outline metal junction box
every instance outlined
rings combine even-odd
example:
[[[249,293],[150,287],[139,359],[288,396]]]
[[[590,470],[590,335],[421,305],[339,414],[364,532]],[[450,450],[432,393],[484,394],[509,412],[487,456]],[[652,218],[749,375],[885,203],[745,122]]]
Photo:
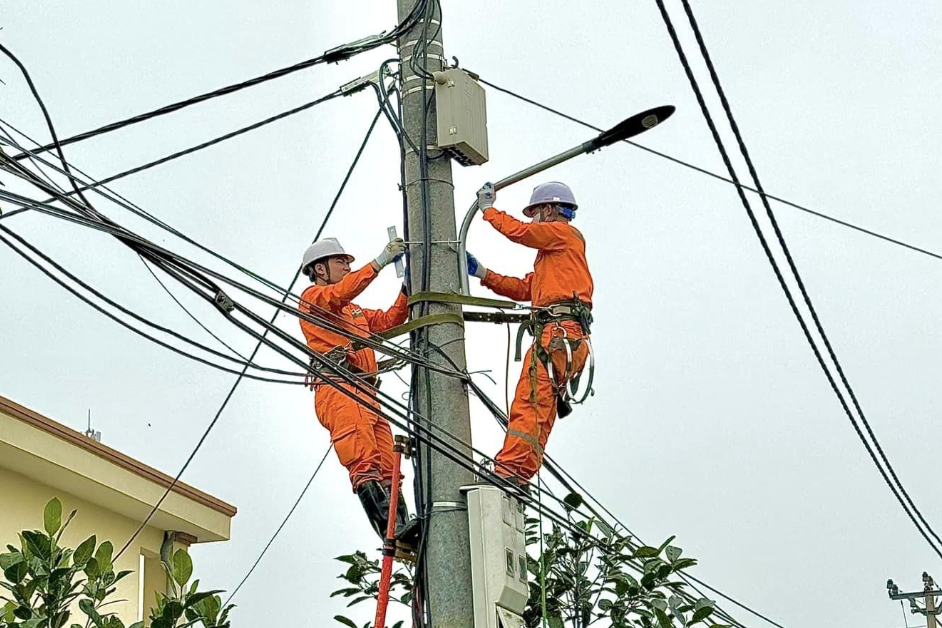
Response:
[[[489,159],[488,150],[485,91],[469,74],[460,69],[454,68],[435,73],[435,93],[437,112],[437,127],[438,147],[444,150],[463,166],[485,164]]]
[[[522,505],[514,498],[494,486],[477,486],[466,489],[470,529],[473,590],[474,628],[524,628],[522,617],[529,595],[524,513]]]

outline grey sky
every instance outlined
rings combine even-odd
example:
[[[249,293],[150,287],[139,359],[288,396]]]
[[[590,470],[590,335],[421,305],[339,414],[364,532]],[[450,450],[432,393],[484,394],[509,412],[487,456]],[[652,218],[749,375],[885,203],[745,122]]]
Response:
[[[840,625],[875,628],[903,625],[899,607],[886,599],[885,578],[913,590],[923,569],[942,577],[938,562],[902,512],[862,448],[801,335],[732,187],[625,145],[565,165],[550,175],[574,186],[596,282],[598,395],[555,429],[548,450],[642,537],[657,542],[670,535],[701,563],[696,575],[792,628]],[[937,2],[722,2],[696,3],[702,28],[767,191],[929,248],[942,249],[939,170],[942,9]],[[392,26],[395,3],[255,2],[70,3],[3,1],[1,40],[27,64],[63,137],[306,59],[334,46]],[[234,380],[143,341],[79,303],[5,248],[0,249],[0,393],[80,430],[88,407],[105,443],[174,474]],[[942,530],[935,471],[942,304],[936,293],[942,263],[780,206],[774,208],[830,337],[888,456],[927,519]],[[653,1],[583,3],[486,0],[445,5],[445,50],[485,78],[604,126],[651,105],[676,104],[678,113],[641,142],[719,172],[720,161]],[[343,176],[375,109],[373,97],[363,92],[116,184],[115,189],[191,236],[281,283],[289,279]],[[195,550],[197,573],[211,587],[233,589],[282,518],[329,443],[306,390],[245,381],[184,480],[239,506],[231,542]],[[236,625],[328,625],[343,605],[327,597],[340,570],[332,557],[376,543],[333,455],[296,515],[237,599]],[[312,99],[372,70],[394,51],[390,47],[336,66],[323,66],[66,149],[71,161],[96,176],[106,176]],[[31,214],[6,223],[122,303],[202,339],[206,336],[168,298],[131,253],[109,237]],[[490,164],[456,171],[457,206],[466,207],[478,187],[588,137],[582,129],[489,90]],[[397,153],[390,130],[379,128],[328,229],[364,263],[380,251],[389,224],[400,224]],[[0,116],[43,141],[48,139],[36,106],[11,63],[0,64]],[[490,268],[522,276],[532,258],[478,223],[468,247]],[[469,329],[471,369],[491,368],[502,383],[505,329],[481,325]],[[239,349],[254,346],[179,288],[175,292]],[[178,251],[206,258],[104,202],[109,215]],[[388,270],[360,300],[369,307],[391,304],[398,282]],[[476,447],[496,451],[500,436],[479,406],[473,406]],[[528,182],[499,193],[498,206],[517,211],[533,187]],[[732,613],[749,626],[765,625],[744,612]],[[679,27],[686,23],[677,3],[669,2]],[[297,321],[283,317],[280,324],[297,333]],[[500,399],[502,386],[486,386]]]

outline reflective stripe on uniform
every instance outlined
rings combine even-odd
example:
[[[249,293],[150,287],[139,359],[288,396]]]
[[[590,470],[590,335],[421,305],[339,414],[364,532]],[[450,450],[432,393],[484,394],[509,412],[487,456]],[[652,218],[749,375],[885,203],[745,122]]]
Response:
[[[507,435],[519,437],[527,442],[537,451],[539,455],[542,455],[543,451],[536,437],[533,436],[524,432],[512,429],[507,429]]]

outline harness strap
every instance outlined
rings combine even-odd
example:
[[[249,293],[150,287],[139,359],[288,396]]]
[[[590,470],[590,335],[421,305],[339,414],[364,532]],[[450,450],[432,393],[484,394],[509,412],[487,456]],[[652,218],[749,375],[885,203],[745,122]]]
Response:
[[[451,323],[463,325],[463,319],[461,315],[452,313],[441,313],[424,316],[416,319],[404,324],[374,335],[387,340],[403,335],[407,334],[417,329],[436,324]],[[360,341],[353,341],[352,347],[355,352],[367,346]]]
[[[503,309],[518,309],[521,307],[516,302],[510,301],[476,297],[453,293],[428,291],[414,294],[407,300],[409,306],[424,302],[455,304]]]

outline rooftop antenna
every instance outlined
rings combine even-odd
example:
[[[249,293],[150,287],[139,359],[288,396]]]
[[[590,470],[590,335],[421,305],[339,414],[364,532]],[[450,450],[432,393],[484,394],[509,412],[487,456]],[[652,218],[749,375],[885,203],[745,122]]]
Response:
[[[91,418],[91,412],[88,408],[87,429],[84,433],[86,437],[100,443],[101,441],[101,432],[92,429]]]

